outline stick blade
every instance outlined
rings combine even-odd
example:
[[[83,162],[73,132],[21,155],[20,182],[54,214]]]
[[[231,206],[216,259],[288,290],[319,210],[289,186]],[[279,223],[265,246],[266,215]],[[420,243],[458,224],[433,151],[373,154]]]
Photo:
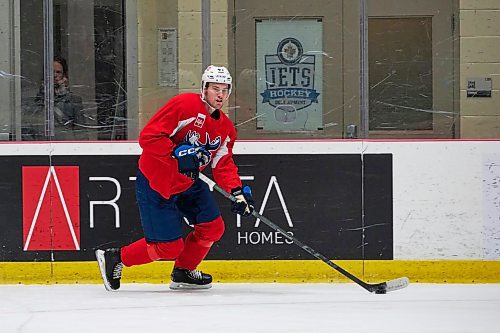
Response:
[[[369,285],[365,288],[369,291],[376,294],[385,294],[389,292],[405,288],[409,285],[409,279],[406,277],[402,277],[400,278],[388,281],[381,283]]]
[[[407,287],[409,284],[409,279],[406,277],[402,277],[400,278],[388,281],[384,284],[386,284],[386,292],[389,292],[402,289]]]

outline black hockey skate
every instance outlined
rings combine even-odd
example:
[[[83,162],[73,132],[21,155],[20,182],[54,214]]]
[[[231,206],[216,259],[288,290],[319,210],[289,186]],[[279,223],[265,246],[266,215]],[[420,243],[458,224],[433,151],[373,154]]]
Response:
[[[174,290],[181,289],[207,289],[211,288],[212,276],[197,270],[189,270],[181,268],[174,267],[171,276],[172,281],[169,288]]]
[[[123,265],[121,261],[120,252],[120,248],[111,248],[104,250],[96,250],[95,253],[99,266],[100,271],[104,282],[105,289],[109,291],[113,291],[120,288],[120,282]]]

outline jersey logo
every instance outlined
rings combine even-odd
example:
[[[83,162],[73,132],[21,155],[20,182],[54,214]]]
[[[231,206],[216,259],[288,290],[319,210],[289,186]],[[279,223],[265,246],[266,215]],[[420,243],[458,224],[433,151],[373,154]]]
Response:
[[[205,142],[200,142],[200,135],[198,132],[189,130],[186,135],[185,141],[189,142],[196,147],[203,147],[208,154],[206,154],[208,158],[202,160],[203,166],[208,164],[212,158],[212,152],[216,151],[220,148],[221,144],[221,137],[217,136],[214,140],[211,140],[209,134],[205,132]]]
[[[204,114],[198,113],[198,115],[194,123],[194,126],[199,128],[203,128],[202,127],[206,119],[206,116]]]

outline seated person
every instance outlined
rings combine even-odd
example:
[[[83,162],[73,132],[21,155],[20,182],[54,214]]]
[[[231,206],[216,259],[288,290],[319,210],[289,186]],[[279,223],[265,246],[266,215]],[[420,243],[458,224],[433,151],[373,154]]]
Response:
[[[50,138],[54,140],[89,140],[85,118],[86,119],[83,109],[83,105],[81,97],[71,92],[69,88],[68,71],[68,67],[66,61],[61,57],[56,56],[54,60],[54,132],[55,136]],[[44,87],[42,86],[35,99],[35,103],[39,106],[44,106]]]

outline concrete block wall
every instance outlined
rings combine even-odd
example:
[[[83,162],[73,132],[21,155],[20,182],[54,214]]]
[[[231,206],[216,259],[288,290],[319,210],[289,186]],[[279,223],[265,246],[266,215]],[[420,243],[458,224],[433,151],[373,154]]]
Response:
[[[201,0],[178,0],[178,34],[179,60],[179,93],[186,92],[193,92],[199,90],[202,68],[202,33]]]
[[[228,0],[211,0],[211,7],[211,60],[214,65],[224,66],[228,67]],[[232,73],[233,77],[236,73]]]
[[[186,92],[199,92],[201,81],[201,75],[204,69],[202,66],[202,15],[201,11],[202,1],[198,0],[179,0],[178,3],[179,16],[178,20],[179,24],[179,33],[178,37],[179,47],[179,93]],[[228,36],[227,13],[228,7],[227,0],[212,0],[210,4],[211,18],[211,64],[222,66],[227,66],[228,60]]]
[[[461,138],[500,138],[500,0],[460,0],[460,7],[460,126]],[[474,77],[492,77],[492,98],[468,98],[466,93],[467,79]]]
[[[137,2],[138,56],[138,76],[139,113],[138,116],[140,130],[152,116],[168,99],[177,93],[177,87],[160,87],[158,83],[158,28],[175,28],[178,26],[177,21],[177,0],[142,0]]]
[[[163,104],[176,94],[186,92],[198,92],[201,84],[202,64],[202,25],[201,0],[142,0],[137,2],[138,32],[139,114],[139,123],[140,129]],[[159,87],[158,82],[158,28],[177,28],[178,66],[178,87]],[[228,58],[227,38],[228,34],[227,27],[227,0],[211,0],[211,36],[212,40],[211,51],[211,59],[213,64],[227,66]]]

